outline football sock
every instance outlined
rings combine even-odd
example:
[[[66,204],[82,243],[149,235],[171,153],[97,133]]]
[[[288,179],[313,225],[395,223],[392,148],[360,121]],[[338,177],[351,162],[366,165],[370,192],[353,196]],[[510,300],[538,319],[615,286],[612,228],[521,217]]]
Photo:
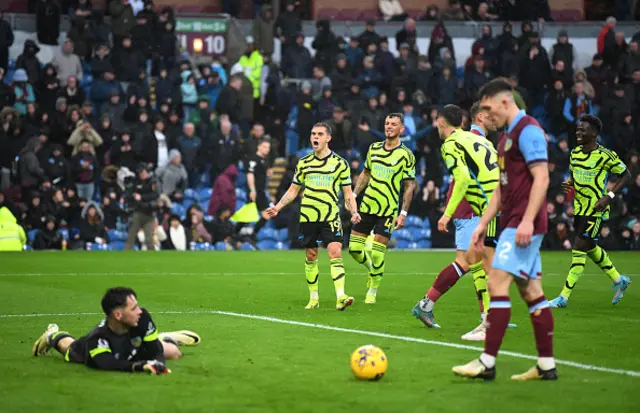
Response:
[[[372,248],[372,266],[371,271],[369,274],[370,280],[369,286],[370,288],[369,293],[376,294],[378,288],[381,282],[384,271],[385,263],[385,254],[387,249],[385,245],[374,240]]]
[[[318,279],[319,273],[318,264],[317,260],[311,261],[305,259],[305,274],[311,298],[318,298]]]
[[[539,367],[543,370],[548,370],[555,367],[555,362],[553,356],[553,339],[554,321],[552,313],[547,300],[543,295],[537,299],[527,303],[529,307],[529,311],[533,328],[539,358],[538,363]]]
[[[63,339],[68,337],[70,338],[74,338],[67,332],[63,331],[59,331],[57,332],[52,334],[50,340],[50,345],[57,351],[64,355],[58,348],[58,343]]]
[[[337,298],[339,298],[344,295],[345,277],[345,272],[342,258],[335,258],[330,260],[330,268],[331,276],[333,280]]]
[[[592,261],[599,266],[602,271],[611,279],[614,284],[620,283],[620,274],[614,266],[607,253],[605,250],[598,246],[597,246],[591,250],[587,251],[587,254]]]
[[[511,311],[511,304],[508,296],[491,297],[490,307],[487,319],[487,325],[484,351],[480,359],[487,367],[492,368],[495,364],[495,360],[503,340],[510,319]]]
[[[450,264],[441,271],[436,278],[432,286],[426,294],[426,298],[427,298],[434,303],[454,285],[455,285],[464,274],[459,264],[458,265],[455,261]]]
[[[470,265],[470,270],[473,276],[473,281],[474,285],[477,295],[480,307],[480,312],[485,314],[488,310],[490,305],[490,296],[488,291],[487,282],[487,276],[483,266],[482,260],[477,263]]]
[[[561,295],[565,297],[565,298],[569,298],[571,294],[573,289],[584,271],[586,261],[587,253],[583,251],[577,250],[572,250],[572,261],[568,276],[566,280],[564,288],[562,290]]]
[[[361,236],[351,235],[349,242],[349,251],[350,255],[354,258],[356,262],[365,266],[369,271],[371,268],[371,258],[367,252],[365,246],[366,238]]]

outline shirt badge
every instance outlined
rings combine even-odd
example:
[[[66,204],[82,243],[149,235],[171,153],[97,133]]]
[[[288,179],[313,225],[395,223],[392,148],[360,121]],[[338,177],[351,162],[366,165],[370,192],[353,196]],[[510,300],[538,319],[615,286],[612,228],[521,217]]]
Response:
[[[141,346],[142,342],[142,338],[138,336],[131,339],[131,343],[134,348],[138,348]]]
[[[504,147],[504,151],[506,152],[510,150],[512,146],[513,142],[512,139],[508,138],[505,143]]]

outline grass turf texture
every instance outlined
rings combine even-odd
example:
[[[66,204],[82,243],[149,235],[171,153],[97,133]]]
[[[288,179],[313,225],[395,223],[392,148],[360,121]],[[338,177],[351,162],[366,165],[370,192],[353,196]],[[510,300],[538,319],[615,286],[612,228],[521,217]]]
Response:
[[[480,352],[440,346],[205,312],[218,310],[482,347],[482,343],[464,343],[459,337],[477,325],[479,317],[471,276],[467,276],[436,304],[435,315],[442,329],[428,331],[409,311],[431,284],[437,272],[453,259],[453,252],[390,252],[376,306],[364,305],[365,273],[346,255],[347,292],[357,298],[353,308],[337,313],[326,253],[321,251],[320,310],[304,311],[308,296],[301,251],[282,252],[186,253],[37,253],[0,255],[0,331],[1,411],[8,413],[54,409],[58,412],[84,411],[110,412],[123,407],[136,412],[325,412],[347,410],[351,412],[548,412],[559,408],[564,412],[638,412],[640,377],[558,366],[560,381],[545,383],[516,383],[509,380],[511,374],[525,371],[535,362],[503,355],[498,358],[498,377],[494,383],[473,382],[453,376],[450,367],[473,360]],[[100,315],[5,317],[9,314],[100,312],[99,300],[106,287],[128,284],[138,292],[140,304],[149,309],[161,331],[192,329],[204,339],[200,347],[184,349],[184,358],[168,363],[174,374],[162,377],[93,371],[83,366],[64,363],[58,353],[34,359],[30,353],[32,343],[51,321],[77,336],[87,333],[100,319]],[[590,262],[566,310],[554,310],[556,358],[614,369],[640,371],[640,304],[638,300],[640,277],[631,277],[634,282],[619,307],[611,306],[612,291],[609,280]],[[389,370],[381,382],[357,382],[349,372],[349,354],[360,345],[371,343],[382,347],[389,358]],[[528,311],[512,286],[512,319],[519,327],[508,332],[502,349],[535,356],[535,350]],[[544,284],[548,299],[555,297],[562,287],[570,261],[569,252],[543,254]],[[639,253],[616,253],[610,255],[621,273],[638,274]]]

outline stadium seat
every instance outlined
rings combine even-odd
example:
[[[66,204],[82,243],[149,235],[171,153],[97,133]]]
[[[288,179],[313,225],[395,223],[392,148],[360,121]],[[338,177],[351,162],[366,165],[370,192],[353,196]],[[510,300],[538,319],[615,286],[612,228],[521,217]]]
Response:
[[[109,249],[109,245],[107,244],[91,243],[87,243],[86,246],[86,250],[89,251],[108,251]]]
[[[289,250],[290,248],[290,244],[287,242],[277,242],[276,245],[276,249],[279,250]]]
[[[197,202],[199,196],[195,189],[191,188],[187,188],[184,192],[184,197],[185,199],[189,199],[196,200]],[[187,203],[185,200],[185,204]]]
[[[325,9],[321,9],[316,16],[317,20],[333,20],[337,19],[337,18],[340,13],[341,12],[337,9],[329,8]]]
[[[69,231],[66,229],[59,229],[58,231],[61,235],[63,238],[63,239],[68,241],[69,237]]]
[[[417,216],[413,215],[408,215],[406,218],[405,224],[408,228],[410,226],[423,227],[423,222],[421,218]]]
[[[209,222],[213,222],[214,218],[212,215],[205,215],[204,218],[205,221],[211,223]]]
[[[207,203],[210,199],[213,191],[212,188],[204,188],[200,190],[199,189],[198,196],[200,202],[207,201]]]
[[[396,246],[396,249],[408,249],[410,242],[406,240],[398,240],[398,242]]]
[[[199,204],[200,207],[202,211],[206,213],[206,212],[208,209],[209,204],[209,200],[208,199],[206,200],[202,200]]]
[[[260,241],[257,243],[258,249],[263,250],[275,250],[276,248],[276,242],[272,240],[262,240],[264,241]]]
[[[254,245],[253,247],[250,243],[246,243],[246,242],[241,245],[241,250],[244,251],[255,251]]]
[[[369,21],[371,20],[375,21],[380,20],[381,17],[378,9],[371,9],[367,10],[362,11],[360,16],[361,20],[365,21]]]
[[[245,190],[240,188],[236,188],[235,193],[236,191],[236,199],[243,200],[241,201],[246,201],[247,199],[247,194]]]
[[[418,248],[423,249],[431,249],[432,245],[431,241],[429,240],[424,239],[419,241],[418,242]]]
[[[413,240],[413,236],[411,232],[405,229],[402,229],[392,232],[392,236],[399,240],[411,241]]]
[[[33,251],[33,249],[31,245],[27,244],[23,247],[23,251]]]
[[[272,228],[263,227],[258,233],[257,236],[257,240],[260,241],[266,240],[270,240],[275,242],[278,241],[279,237],[278,231]]]
[[[238,199],[236,201],[236,205],[235,209],[236,211],[243,207],[246,203],[245,201]]]
[[[415,234],[414,232],[414,239],[421,241],[422,240],[430,240],[431,238],[431,230],[429,229],[423,229],[419,231],[418,230]]]
[[[109,229],[108,234],[110,241],[126,241],[127,237],[127,233],[123,231],[114,230],[110,230]]]
[[[279,239],[281,242],[285,242],[288,241],[288,229],[286,228],[282,228],[284,229],[279,230]]]
[[[187,208],[183,205],[179,203],[175,202],[172,205],[171,210],[173,213],[179,216],[186,214],[186,210]]]
[[[29,244],[32,244],[34,241],[36,236],[39,231],[38,229],[32,229],[27,232],[27,236]]]
[[[339,14],[336,20],[349,21],[358,21],[361,15],[361,11],[357,9],[344,9],[339,12]]]
[[[311,148],[305,147],[306,148],[299,149],[296,154],[297,158],[301,158],[311,153],[312,152]]]
[[[215,250],[220,251],[226,251],[227,249],[227,245],[225,242],[221,241],[220,241],[215,244]]]
[[[432,228],[430,226],[430,221],[428,217],[426,217],[423,221],[423,228],[428,229]]]
[[[247,180],[246,177],[246,173],[242,172],[239,172],[236,179],[236,187],[238,188],[242,188],[246,187]]]
[[[113,251],[120,251],[124,250],[124,245],[126,244],[122,241],[112,241],[109,245],[109,249]]]
[[[207,242],[197,242],[199,243],[195,243],[193,250],[200,251],[211,251],[215,250],[215,246]]]
[[[414,242],[413,242],[409,243],[409,244],[407,248],[410,249],[417,249],[419,248],[418,243]]]

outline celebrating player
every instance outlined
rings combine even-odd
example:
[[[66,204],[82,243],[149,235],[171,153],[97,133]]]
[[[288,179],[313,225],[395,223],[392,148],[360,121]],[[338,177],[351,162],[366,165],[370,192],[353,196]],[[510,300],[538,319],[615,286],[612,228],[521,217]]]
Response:
[[[337,298],[336,309],[343,310],[353,303],[354,298],[344,293],[345,273],[341,251],[343,235],[338,203],[339,192],[342,187],[346,207],[352,215],[351,220],[353,224],[361,221],[352,191],[349,165],[345,160],[330,150],[328,144],[331,139],[331,127],[324,123],[318,123],[312,128],[310,140],[314,152],[299,160],[292,184],[277,205],[267,209],[267,214],[272,218],[276,216],[280,210],[296,199],[300,191],[304,187],[300,216],[300,233],[299,238],[306,251],[305,273],[311,297],[305,309],[319,308],[318,281],[319,272],[318,265],[318,244],[323,243],[327,248],[330,261],[331,275],[333,280]]]
[[[521,296],[528,305],[538,352],[538,364],[523,374],[511,376],[515,380],[556,380],[557,376],[553,354],[553,335],[554,319],[543,291],[541,281],[542,269],[539,249],[548,226],[546,209],[541,207],[544,202],[549,182],[547,163],[547,145],[544,132],[533,117],[528,116],[524,110],[519,110],[514,100],[511,84],[497,78],[484,86],[481,93],[481,107],[487,111],[497,127],[507,126],[507,131],[501,135],[498,147],[498,162],[500,169],[500,185],[496,189],[472,237],[472,245],[480,250],[485,240],[489,223],[500,212],[501,230],[488,282],[491,300],[487,321],[485,348],[479,359],[452,369],[454,373],[466,377],[493,380],[496,374],[496,358],[511,316],[511,305],[509,297],[510,286],[515,279]]]
[[[390,113],[385,120],[385,141],[373,143],[369,149],[363,170],[357,181],[354,196],[363,193],[360,209],[362,220],[353,226],[349,243],[349,254],[359,263],[364,265],[369,272],[367,284],[368,289],[365,300],[365,304],[375,304],[376,296],[384,271],[386,247],[393,231],[403,227],[415,189],[415,158],[412,152],[399,140],[404,133],[404,116],[399,113]],[[375,235],[370,256],[365,250],[365,242],[372,229]],[[402,210],[398,216],[399,197],[403,189]]]
[[[197,345],[200,341],[199,335],[189,331],[166,333],[161,337],[149,313],[138,305],[136,293],[131,288],[118,287],[107,290],[100,303],[107,317],[86,336],[76,339],[66,332],[60,331],[56,324],[50,324],[45,332],[33,345],[33,356],[45,355],[52,347],[62,354],[66,362],[82,363],[94,369],[130,372],[145,372],[155,374],[171,373],[165,366],[165,359],[176,359],[182,356],[177,345]]]
[[[495,189],[498,185],[499,173],[495,148],[480,132],[473,133],[461,130],[463,111],[456,105],[446,105],[437,118],[437,127],[441,138],[444,142],[441,149],[444,161],[454,178],[452,192],[445,211],[438,223],[438,229],[442,232],[447,232],[447,225],[461,203],[465,198],[477,216],[483,214]],[[439,328],[434,319],[433,310],[436,301],[454,285],[470,268],[473,272],[474,284],[479,298],[482,315],[489,304],[486,275],[482,260],[482,254],[471,249],[465,258],[464,252],[456,255],[456,260],[442,270],[425,296],[412,310],[412,314],[430,328]],[[458,250],[464,251],[468,249],[471,233],[479,221],[477,217],[469,222],[470,228],[462,228],[456,230],[456,236],[461,245],[457,245]],[[481,325],[463,336],[463,339],[470,339],[480,341],[484,339],[485,319],[483,314]],[[492,233],[485,239],[485,246],[494,247],[496,225],[495,218],[488,224]],[[478,115],[479,110],[475,109],[475,119],[481,120],[486,114]],[[466,233],[470,238],[463,239]]]
[[[614,152],[604,148],[597,143],[597,137],[602,128],[602,123],[596,116],[586,115],[580,119],[576,132],[578,146],[571,152],[570,163],[570,179],[562,185],[567,192],[572,186],[575,190],[574,206],[575,214],[574,224],[576,235],[573,246],[571,267],[561,295],[550,302],[551,307],[566,307],[573,288],[583,273],[587,255],[612,280],[614,288],[612,304],[617,305],[631,282],[628,277],[620,275],[605,251],[597,245],[602,220],[608,219],[611,201],[628,182],[631,176],[625,165]],[[605,194],[606,185],[609,172],[619,177],[615,186],[609,193]]]

